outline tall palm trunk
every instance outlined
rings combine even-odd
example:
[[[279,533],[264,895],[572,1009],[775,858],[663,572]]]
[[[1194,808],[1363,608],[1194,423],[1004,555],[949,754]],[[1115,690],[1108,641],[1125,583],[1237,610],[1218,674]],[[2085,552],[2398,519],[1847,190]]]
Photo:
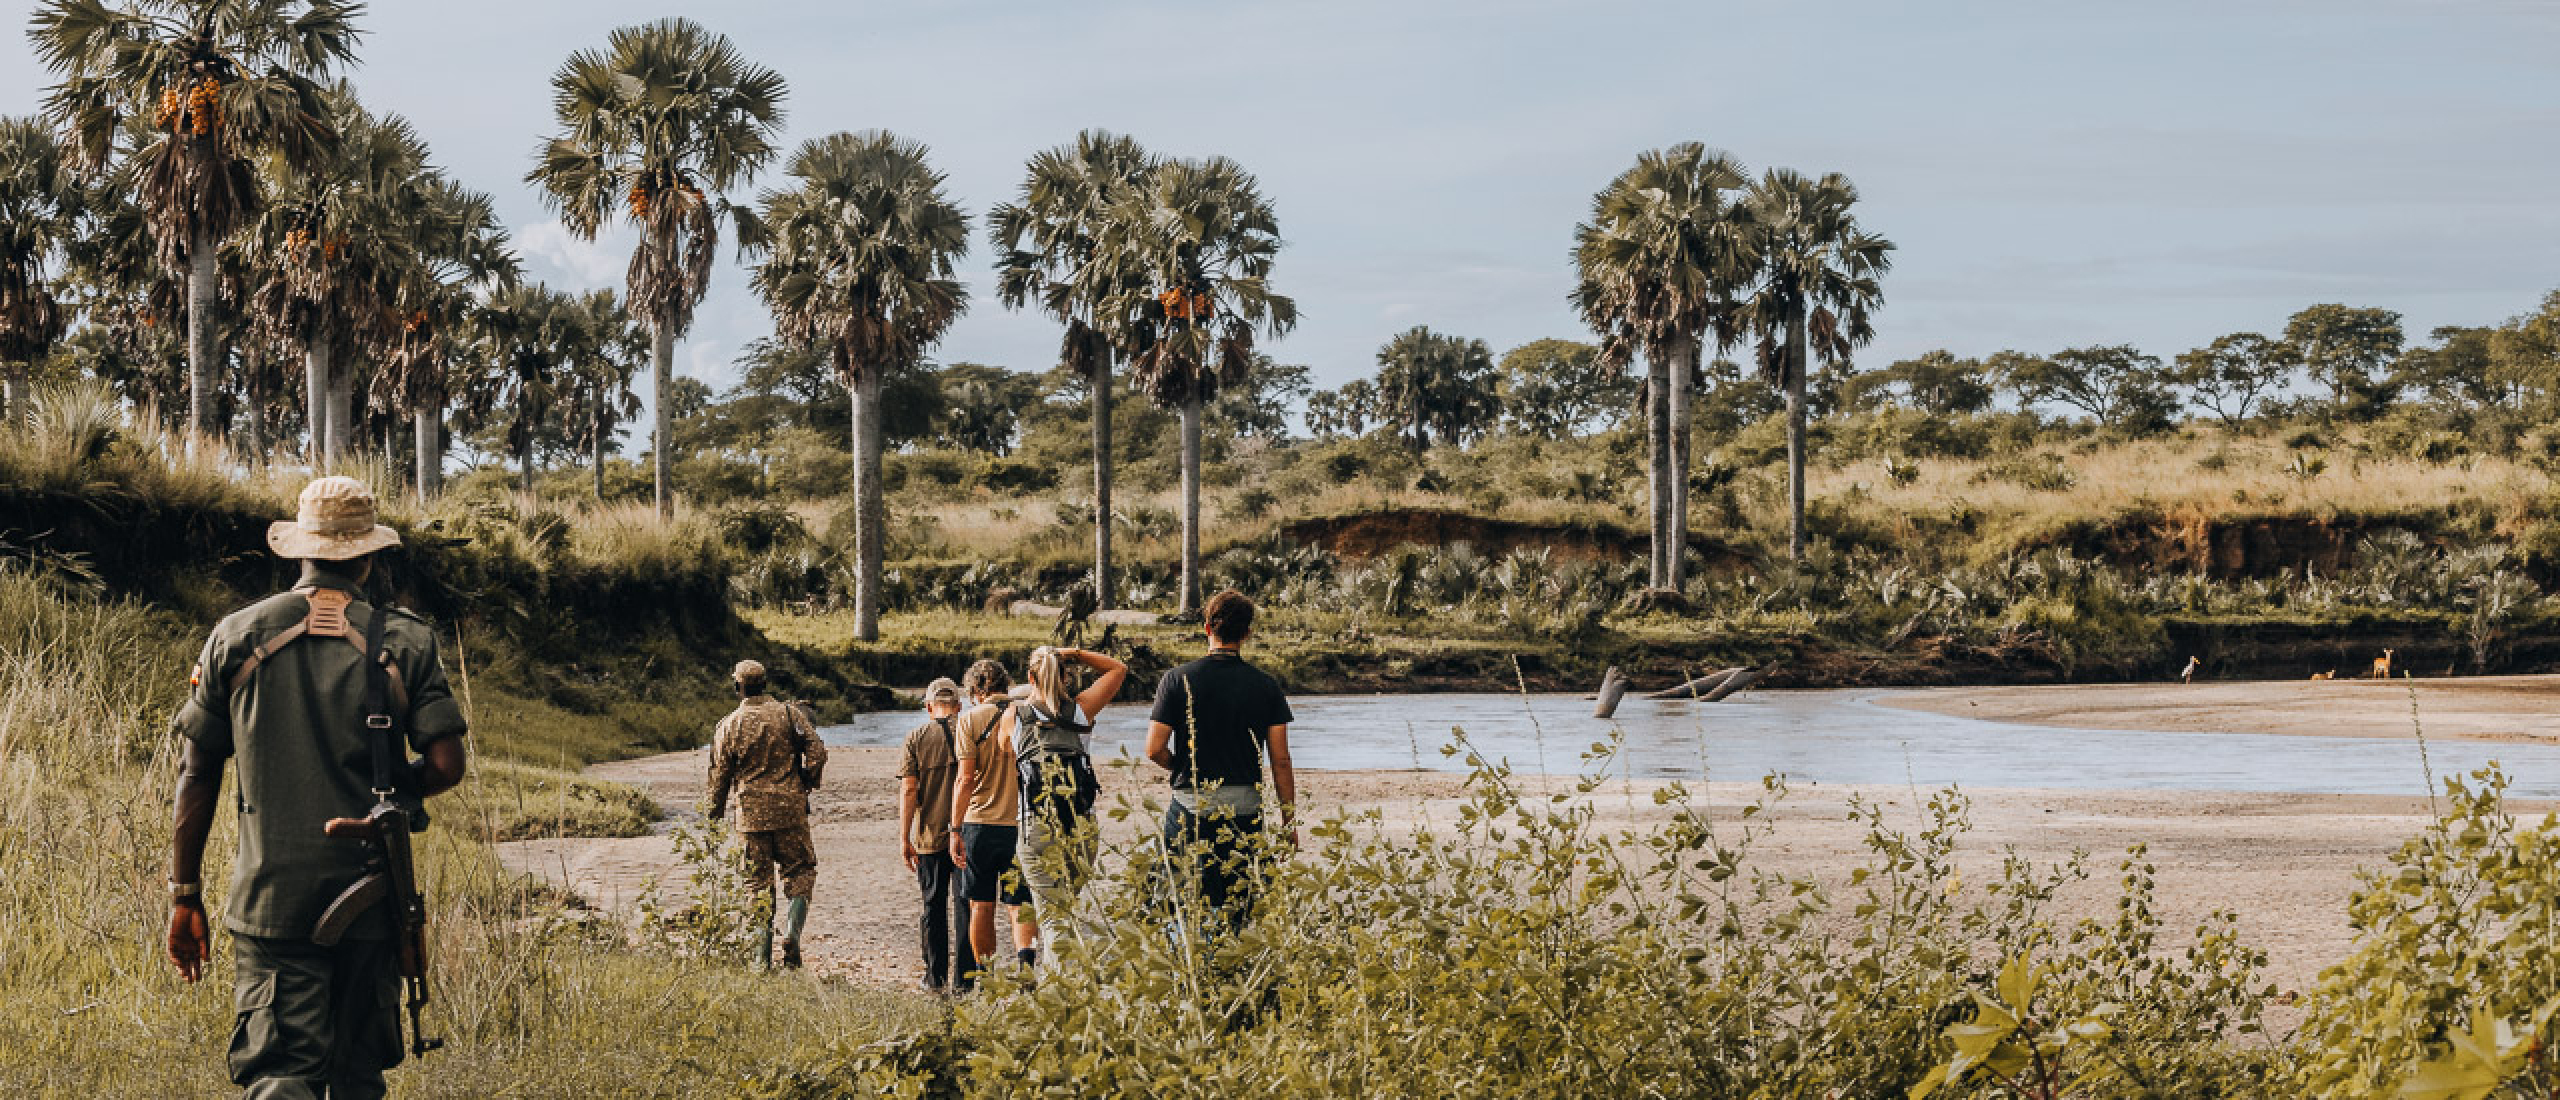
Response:
[[[662,317],[653,325],[652,340],[653,404],[653,429],[652,442],[655,507],[660,520],[671,520],[673,512],[670,447],[671,431],[670,391],[672,386],[672,362],[674,347],[673,326]]]
[[[219,353],[215,317],[218,274],[215,240],[210,232],[199,228],[190,236],[188,256],[190,263],[187,291],[189,401],[187,435],[191,449],[204,439],[213,419],[217,361]]]
[[[329,425],[332,345],[328,337],[322,335],[305,351],[305,381],[306,415],[310,439],[307,458],[315,473],[329,473],[335,456],[331,449]]]
[[[1671,467],[1667,485],[1667,526],[1669,537],[1664,553],[1665,587],[1675,590],[1682,588],[1689,526],[1688,490],[1692,456],[1691,423],[1691,383],[1697,370],[1700,347],[1696,340],[1683,341],[1674,355],[1670,372],[1666,426],[1670,443]]]
[[[604,471],[606,452],[606,443],[603,426],[603,405],[605,398],[600,389],[593,397],[590,407],[590,432],[592,451],[592,466],[594,499],[600,504],[605,495]]]
[[[354,374],[353,364],[333,361],[328,381],[328,413],[326,455],[333,466],[358,442],[355,437]]]
[[[536,494],[536,472],[534,462],[534,433],[530,425],[522,425],[516,448],[519,468],[520,492],[529,499]]]
[[[1805,511],[1806,427],[1806,324],[1803,306],[1799,306],[1789,317],[1787,323],[1787,357],[1788,367],[1786,409],[1788,420],[1787,452],[1789,467],[1789,491],[1790,507],[1789,552],[1792,561],[1802,562],[1806,551]]]
[[[440,489],[442,459],[440,402],[428,402],[412,412],[414,476],[418,499],[422,503],[432,499]]]
[[[1094,467],[1094,498],[1095,552],[1093,582],[1098,610],[1115,607],[1112,562],[1112,375],[1110,358],[1106,353],[1096,360],[1091,375],[1091,437]]]
[[[858,640],[866,642],[877,641],[884,551],[885,503],[882,482],[881,380],[876,368],[856,367],[852,388],[852,426],[855,466],[856,563],[855,626]]]
[[[1669,510],[1668,501],[1670,479],[1670,372],[1667,356],[1657,352],[1647,354],[1648,379],[1646,409],[1649,450],[1648,466],[1650,543],[1649,587],[1660,588],[1668,587]]]
[[[1197,611],[1201,605],[1200,537],[1201,424],[1204,404],[1199,380],[1196,373],[1180,407],[1180,449],[1182,526],[1178,613],[1188,615]]]
[[[30,372],[28,364],[21,362],[0,363],[0,402],[5,402],[6,422],[20,426],[29,423],[32,415]]]

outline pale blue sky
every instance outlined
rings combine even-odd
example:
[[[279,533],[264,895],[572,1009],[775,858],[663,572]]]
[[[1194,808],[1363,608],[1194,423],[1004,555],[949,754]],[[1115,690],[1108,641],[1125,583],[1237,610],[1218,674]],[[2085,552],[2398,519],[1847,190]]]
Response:
[[[1507,347],[1543,336],[1583,336],[1566,303],[1569,235],[1593,192],[1645,148],[1697,139],[1760,166],[1846,172],[1864,191],[1863,221],[1900,244],[1869,364],[1944,346],[1966,354],[2129,341],[2164,357],[2229,330],[2273,327],[2298,306],[2327,299],[2403,310],[2413,335],[2439,324],[2489,322],[2523,310],[2560,278],[2560,4],[2479,2],[1967,3],[1088,2],[608,3],[595,0],[376,0],[355,79],[370,104],[411,117],[455,176],[494,195],[534,275],[560,284],[619,286],[628,240],[580,243],[563,234],[520,179],[550,121],[546,77],[571,49],[601,44],[610,26],[678,13],[706,23],[790,80],[789,139],[880,126],[926,142],[974,221],[1016,187],[1023,158],[1093,125],[1127,132],[1164,154],[1229,154],[1260,175],[1288,239],[1274,281],[1301,302],[1303,326],[1272,351],[1332,385],[1368,371],[1381,341],[1417,322]],[[936,355],[1041,370],[1054,358],[1053,327],[991,300],[983,232],[966,268],[978,300]],[[723,268],[678,366],[725,387],[737,348],[769,329],[740,272]],[[0,42],[0,112],[32,111],[45,81],[20,38]]]

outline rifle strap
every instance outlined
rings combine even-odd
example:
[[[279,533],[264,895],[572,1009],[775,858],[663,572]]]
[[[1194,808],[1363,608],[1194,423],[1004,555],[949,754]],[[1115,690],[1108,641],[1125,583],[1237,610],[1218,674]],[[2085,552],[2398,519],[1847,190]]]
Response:
[[[396,786],[398,770],[395,765],[402,755],[396,740],[398,736],[395,723],[386,704],[389,698],[388,673],[382,660],[382,649],[388,610],[378,606],[368,606],[369,620],[366,628],[362,664],[365,677],[363,721],[371,748],[373,787],[377,794],[387,798]]]

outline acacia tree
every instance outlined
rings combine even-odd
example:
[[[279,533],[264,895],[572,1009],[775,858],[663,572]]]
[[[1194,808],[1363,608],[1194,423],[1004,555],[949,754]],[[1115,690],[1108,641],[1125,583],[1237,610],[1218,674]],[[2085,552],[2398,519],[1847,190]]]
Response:
[[[1504,352],[1499,362],[1498,398],[1504,418],[1514,432],[1537,438],[1556,441],[1573,437],[1596,423],[1613,426],[1634,403],[1637,391],[1624,367],[1604,364],[1594,344],[1547,337]]]
[[[2061,404],[2086,413],[2098,427],[2137,435],[2168,426],[2178,405],[2165,383],[2160,360],[2127,344],[2067,349],[2043,357],[2003,351],[1992,359],[2025,404]]]
[[[0,406],[10,418],[25,419],[31,394],[30,367],[45,359],[65,331],[68,315],[47,272],[64,257],[81,221],[82,195],[65,150],[54,130],[35,118],[0,118]]]
[[[1855,218],[1856,188],[1837,172],[1813,179],[1787,169],[1772,169],[1751,187],[1744,210],[1752,262],[1744,324],[1758,339],[1758,360],[1762,376],[1785,393],[1788,422],[1790,557],[1801,562],[1805,552],[1806,382],[1812,356],[1831,364],[1845,364],[1853,350],[1873,340],[1872,313],[1883,304],[1879,277],[1889,270],[1893,242],[1864,230]]]
[[[2212,412],[2229,426],[2244,423],[2268,396],[2280,390],[2299,365],[2288,346],[2249,331],[2220,336],[2204,346],[2180,354],[2170,380],[2190,391],[2197,405]]]
[[[863,641],[877,640],[884,547],[885,504],[881,475],[883,381],[889,373],[913,369],[967,307],[966,289],[956,278],[956,262],[969,248],[967,216],[946,196],[944,176],[929,167],[926,147],[883,131],[835,134],[806,143],[793,154],[787,170],[798,186],[764,194],[762,216],[771,233],[771,254],[754,275],[754,287],[772,311],[783,338],[824,347],[851,395],[856,507],[856,634]]]
[[[1119,273],[1107,314],[1138,318],[1134,334],[1141,343],[1131,361],[1133,380],[1160,404],[1179,410],[1181,423],[1182,537],[1179,613],[1194,614],[1200,606],[1200,474],[1202,409],[1221,387],[1241,383],[1254,365],[1257,335],[1277,340],[1294,326],[1298,317],[1295,301],[1272,290],[1267,279],[1281,245],[1275,213],[1252,175],[1231,159],[1212,157],[1202,160],[1167,160],[1115,203],[1097,248],[1098,262]]]
[[[100,170],[123,157],[162,266],[186,271],[188,436],[201,440],[211,428],[219,382],[218,245],[257,214],[262,199],[253,163],[270,157],[304,171],[327,155],[337,141],[319,85],[335,66],[352,63],[359,34],[353,22],[362,5],[344,0],[130,0],[119,8],[98,0],[47,0],[32,19],[29,34],[38,58],[62,80],[48,92],[45,114],[66,130],[83,164]]]
[[[1094,474],[1094,589],[1100,609],[1113,607],[1111,405],[1113,360],[1136,347],[1146,319],[1127,311],[1130,271],[1103,263],[1099,248],[1113,214],[1156,166],[1156,160],[1133,139],[1099,130],[1082,131],[1074,143],[1037,153],[1029,160],[1017,201],[1000,204],[989,213],[990,233],[996,251],[997,295],[1007,309],[1021,309],[1034,302],[1063,324],[1059,364],[1086,380]]]
[[[661,518],[672,517],[670,404],[675,340],[688,329],[705,291],[725,219],[743,256],[761,237],[751,210],[728,199],[727,191],[745,185],[775,154],[787,86],[777,73],[747,61],[728,39],[685,19],[667,19],[612,31],[605,50],[575,52],[552,77],[558,135],[546,141],[526,182],[538,185],[568,230],[590,241],[609,225],[627,221],[641,233],[626,275],[627,305],[652,336],[655,419],[652,440],[656,507]]]
[[[2312,305],[2289,318],[2282,338],[2312,379],[2330,389],[2333,413],[2367,416],[2378,412],[2392,399],[2385,368],[2399,356],[2405,342],[2400,313],[2384,309],[2350,307],[2336,303]]]
[[[1502,406],[1495,388],[1495,364],[1484,342],[1433,332],[1426,326],[1417,326],[1391,339],[1378,353],[1378,393],[1391,406],[1390,414],[1405,425],[1408,445],[1417,456],[1428,450],[1434,433],[1444,443],[1461,446],[1482,435],[1501,416]]]
[[[1752,239],[1742,232],[1728,194],[1744,184],[1743,168],[1731,156],[1694,142],[1646,153],[1593,197],[1593,218],[1575,229],[1576,286],[1571,298],[1587,324],[1602,336],[1600,356],[1609,367],[1621,370],[1640,352],[1648,362],[1647,417],[1650,448],[1651,586],[1677,590],[1685,564],[1692,380],[1697,376],[1703,344],[1711,337],[1723,346],[1739,332],[1733,296],[1753,269]]]

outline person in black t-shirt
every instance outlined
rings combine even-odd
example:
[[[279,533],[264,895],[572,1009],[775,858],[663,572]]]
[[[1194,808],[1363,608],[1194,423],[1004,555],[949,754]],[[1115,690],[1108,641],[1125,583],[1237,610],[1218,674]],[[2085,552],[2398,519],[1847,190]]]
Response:
[[[1277,796],[1280,820],[1291,848],[1298,844],[1295,818],[1296,784],[1286,735],[1293,711],[1276,680],[1240,656],[1257,609],[1243,594],[1228,589],[1211,598],[1203,609],[1210,655],[1166,673],[1155,696],[1147,745],[1148,758],[1169,770],[1172,798],[1162,827],[1165,841],[1183,874],[1230,927],[1250,916],[1252,880],[1257,877],[1264,806],[1262,755],[1270,757],[1270,789]]]

